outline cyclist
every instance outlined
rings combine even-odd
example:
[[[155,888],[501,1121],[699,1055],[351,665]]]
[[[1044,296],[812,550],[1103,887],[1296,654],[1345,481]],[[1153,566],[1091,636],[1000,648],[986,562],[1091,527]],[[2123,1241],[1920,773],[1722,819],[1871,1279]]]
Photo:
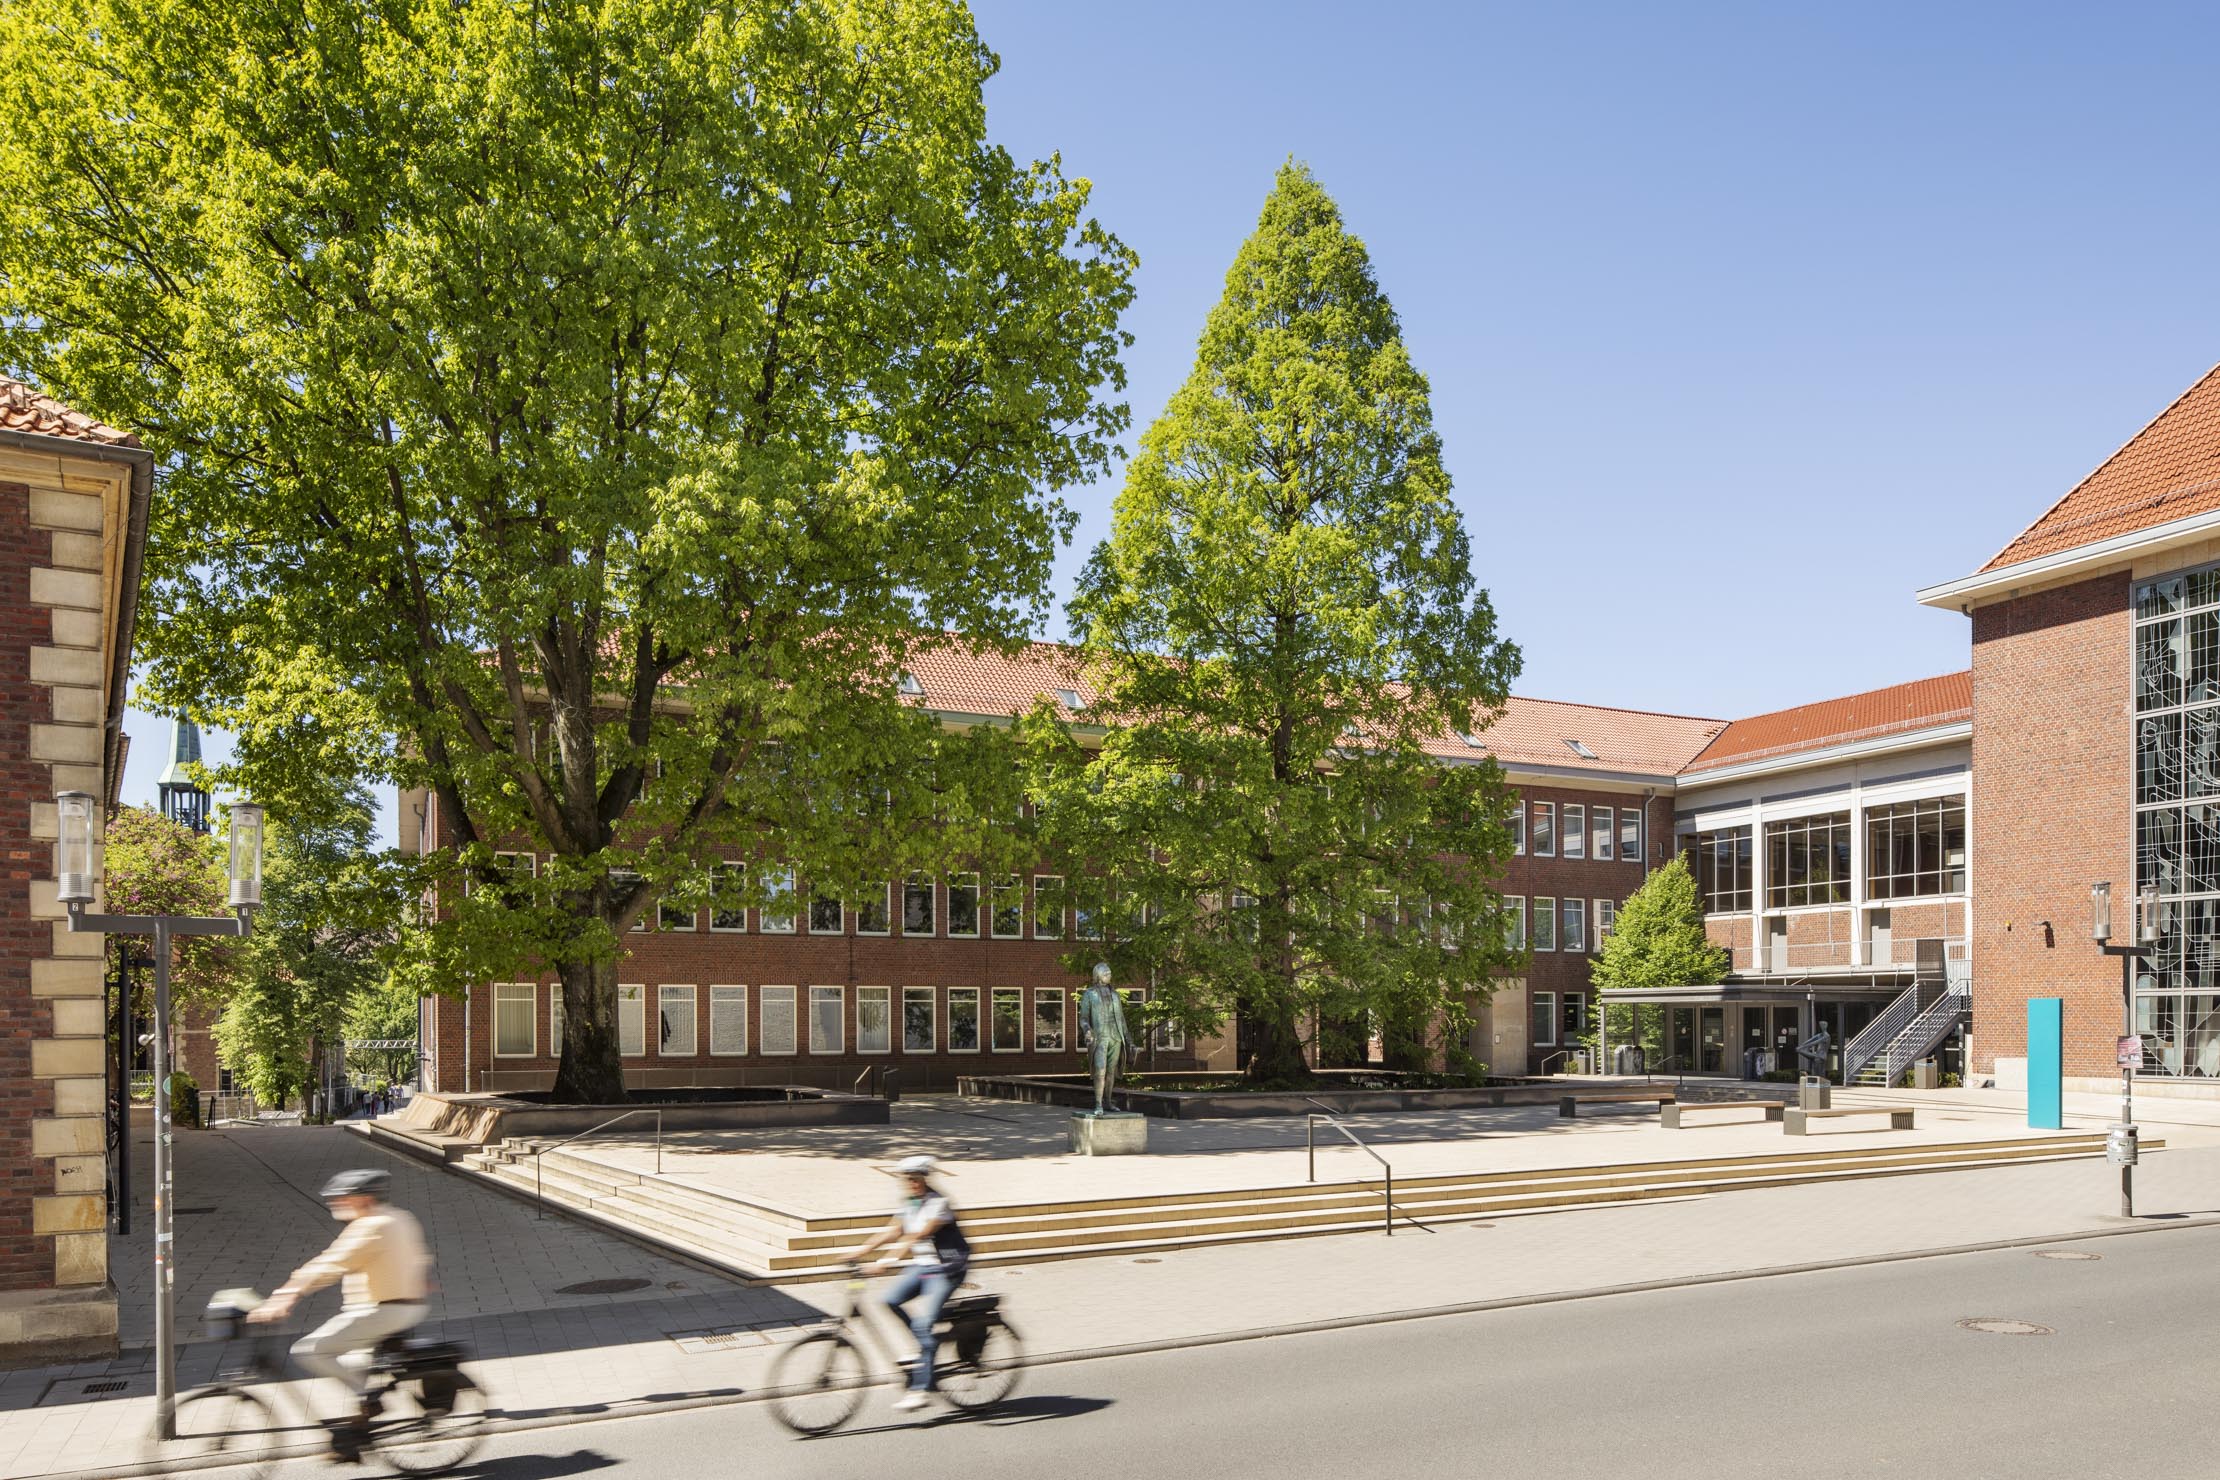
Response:
[[[937,1343],[935,1328],[940,1311],[966,1274],[971,1249],[950,1200],[931,1184],[936,1165],[932,1156],[920,1155],[904,1158],[894,1169],[905,1185],[904,1199],[887,1225],[869,1238],[857,1251],[858,1263],[882,1247],[906,1243],[909,1253],[907,1270],[883,1298],[895,1315],[907,1319],[920,1348],[905,1392],[893,1405],[899,1412],[923,1409],[933,1388],[933,1366]],[[877,1270],[889,1269],[901,1257],[899,1247],[880,1261]],[[913,1314],[904,1308],[912,1299],[919,1301]]]
[[[340,1313],[293,1346],[292,1353],[306,1371],[342,1382],[357,1398],[354,1413],[332,1424],[332,1452],[341,1459],[358,1459],[379,1401],[366,1393],[371,1351],[383,1340],[414,1327],[425,1318],[429,1259],[420,1225],[412,1215],[388,1203],[390,1178],[383,1170],[361,1169],[338,1173],[322,1190],[323,1201],[345,1229],[327,1249],[296,1271],[247,1318],[259,1323],[281,1320],[303,1296],[332,1283],[341,1282],[343,1301]]]

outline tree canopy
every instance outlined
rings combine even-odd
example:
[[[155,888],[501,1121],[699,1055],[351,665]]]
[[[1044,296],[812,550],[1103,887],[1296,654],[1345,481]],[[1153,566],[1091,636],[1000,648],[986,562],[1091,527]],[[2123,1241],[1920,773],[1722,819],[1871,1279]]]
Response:
[[[1641,886],[1616,911],[1613,927],[1590,965],[1591,982],[1601,991],[1717,983],[1729,967],[1730,954],[1707,939],[1694,878],[1684,856],[1678,856],[1648,875]]]
[[[549,966],[565,984],[560,1096],[619,1099],[614,962],[624,931],[663,895],[760,899],[766,876],[744,861],[766,834],[827,893],[987,839],[1012,770],[994,735],[952,736],[898,698],[899,675],[952,630],[985,647],[1012,647],[1045,611],[1052,550],[1072,522],[1055,491],[1102,468],[1125,421],[1119,356],[1133,254],[1085,215],[1088,185],[987,143],[981,86],[998,64],[954,0],[806,0],[750,6],[657,0],[553,8],[520,0],[281,0],[214,8],[184,0],[63,0],[0,10],[0,363],[145,440],[161,459],[141,641],[148,703],[237,733],[231,780],[284,819],[368,779],[428,795],[436,848],[412,865],[437,902],[413,933],[413,984],[443,991]],[[505,882],[496,851],[537,855],[533,887]]]
[[[150,806],[121,807],[106,825],[103,861],[105,910],[119,914],[160,914],[219,917],[229,913],[228,863],[223,840],[196,832]],[[178,1005],[211,1013],[221,1006],[237,979],[243,961],[239,941],[229,937],[185,936],[173,941],[171,988]],[[152,946],[134,937],[111,936],[108,949],[144,957]],[[151,976],[138,972],[132,980],[151,992]]]
[[[1155,983],[1154,1012],[1202,1032],[1239,1019],[1252,1077],[1280,1082],[1303,1076],[1307,1042],[1323,1062],[1345,1061],[1376,1028],[1402,1064],[1462,1054],[1470,1000],[1508,960],[1494,882],[1510,847],[1509,797],[1495,763],[1465,747],[1446,765],[1430,749],[1499,715],[1519,661],[1472,576],[1470,544],[1444,468],[1427,392],[1364,248],[1307,167],[1284,167],[1206,322],[1193,371],[1145,436],[1070,610],[1107,730],[1092,758],[1042,712],[1031,729],[1050,839],[1114,897],[1110,958],[1125,978]]]

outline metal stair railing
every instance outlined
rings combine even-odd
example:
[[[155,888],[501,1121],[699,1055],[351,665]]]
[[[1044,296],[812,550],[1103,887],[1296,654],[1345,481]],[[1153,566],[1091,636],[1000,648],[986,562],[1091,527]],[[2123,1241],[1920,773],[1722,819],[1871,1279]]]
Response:
[[[1894,1086],[1896,1078],[1956,1028],[1971,1006],[1970,980],[1957,981],[1899,1033],[1880,1057],[1884,1085]]]
[[[1396,1212],[1393,1203],[1393,1175],[1391,1165],[1376,1151],[1353,1134],[1325,1104],[1305,1096],[1305,1102],[1320,1106],[1325,1113],[1310,1113],[1306,1115],[1306,1138],[1308,1158],[1308,1181],[1315,1183],[1315,1125],[1321,1121],[1328,1123],[1354,1145],[1381,1165],[1384,1173],[1384,1232],[1392,1237]],[[1406,1213],[1401,1215],[1405,1221],[1430,1234],[1436,1231]]]
[[[655,1137],[656,1175],[660,1176],[662,1171],[662,1113],[660,1108],[642,1108],[625,1112],[555,1144],[536,1147],[532,1152],[534,1167],[534,1199],[538,1217],[544,1218],[544,1195],[542,1179],[541,1158],[548,1152],[560,1149],[618,1123],[642,1115],[652,1115],[655,1120]]]
[[[1859,1072],[1884,1053],[1900,1033],[1920,1015],[1920,983],[1914,983],[1897,996],[1869,1025],[1851,1038],[1842,1048],[1842,1082],[1847,1085],[1855,1081]]]

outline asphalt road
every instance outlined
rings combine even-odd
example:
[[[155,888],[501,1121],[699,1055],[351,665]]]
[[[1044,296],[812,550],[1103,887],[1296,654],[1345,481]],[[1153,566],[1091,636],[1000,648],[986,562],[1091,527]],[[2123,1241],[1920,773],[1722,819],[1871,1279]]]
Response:
[[[891,1475],[997,1480],[1067,1475],[1341,1477],[1387,1474],[1714,1480],[1792,1474],[2032,1480],[2220,1476],[2220,1432],[2212,1410],[2220,1385],[2220,1229],[2189,1229],[2054,1245],[2081,1258],[2049,1258],[2027,1250],[1939,1258],[1033,1368],[1006,1411],[982,1421],[892,1414],[889,1393],[873,1393],[849,1430],[801,1441],[777,1427],[765,1405],[749,1403],[515,1433],[489,1442],[467,1480],[561,1480],[565,1477],[833,1477]],[[2040,1331],[2003,1335],[1961,1327],[1968,1318],[2020,1323]],[[288,1476],[361,1474],[296,1464]]]

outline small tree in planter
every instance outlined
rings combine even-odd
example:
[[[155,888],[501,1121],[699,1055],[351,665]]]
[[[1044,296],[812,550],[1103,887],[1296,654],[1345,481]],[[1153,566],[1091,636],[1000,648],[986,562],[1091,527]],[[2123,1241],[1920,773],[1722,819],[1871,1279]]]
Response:
[[[1613,1004],[1610,999],[1613,990],[1697,985],[1718,982],[1732,964],[1729,952],[1711,943],[1706,934],[1694,878],[1684,856],[1679,856],[1653,873],[1617,912],[1613,929],[1589,969],[1600,1000],[1597,1021],[1615,1044],[1637,1039],[1636,1009],[1630,1004]],[[1598,1046],[1599,1037],[1594,1033],[1585,1041],[1592,1050]],[[1645,1050],[1656,1047],[1644,1039]]]

